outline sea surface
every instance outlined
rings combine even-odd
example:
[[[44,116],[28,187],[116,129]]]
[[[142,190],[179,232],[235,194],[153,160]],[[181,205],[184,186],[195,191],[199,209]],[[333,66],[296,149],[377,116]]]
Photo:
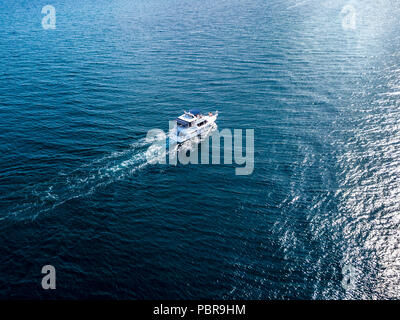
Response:
[[[400,299],[400,3],[396,0],[217,0],[74,0],[68,1],[0,0],[0,298],[69,299],[202,299]],[[206,112],[219,110],[218,129],[254,129],[254,171],[249,175],[235,175],[236,164],[183,165],[157,164],[147,160],[150,143],[145,137],[150,129],[168,130],[168,122],[192,107]],[[42,266],[55,266],[57,290],[42,290]],[[56,29],[42,28],[42,7],[49,4],[56,9]]]

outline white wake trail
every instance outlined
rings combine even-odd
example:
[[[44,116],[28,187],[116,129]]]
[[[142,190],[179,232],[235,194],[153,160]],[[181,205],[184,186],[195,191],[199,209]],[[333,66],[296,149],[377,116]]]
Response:
[[[66,202],[76,198],[87,197],[94,193],[100,188],[131,175],[147,166],[153,160],[156,162],[156,157],[159,153],[154,153],[153,159],[151,153],[146,147],[151,148],[152,141],[143,138],[131,144],[129,148],[121,151],[115,151],[101,158],[91,161],[68,173],[62,173],[49,181],[26,187],[7,196],[21,200],[8,210],[9,214],[7,216],[17,219],[34,219],[40,214],[51,211]]]

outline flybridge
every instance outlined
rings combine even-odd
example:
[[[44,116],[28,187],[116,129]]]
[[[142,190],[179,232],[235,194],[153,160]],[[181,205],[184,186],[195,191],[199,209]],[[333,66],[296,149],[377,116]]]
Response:
[[[195,116],[199,115],[200,114],[201,114],[200,110],[196,109],[192,109],[188,111],[190,112],[189,113]]]
[[[179,119],[190,123],[191,122],[195,121],[197,119],[202,117],[202,115],[199,110],[194,109],[196,110],[191,110],[188,112],[184,111],[184,114],[177,118]]]

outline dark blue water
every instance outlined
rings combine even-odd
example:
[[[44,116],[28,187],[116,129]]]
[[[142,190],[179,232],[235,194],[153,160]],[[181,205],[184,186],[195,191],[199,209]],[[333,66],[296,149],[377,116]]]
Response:
[[[165,298],[284,299],[400,298],[400,19],[399,1],[334,0],[330,1],[237,0],[59,1],[0,1],[0,298]],[[151,128],[168,129],[168,121],[192,107],[208,111],[219,110],[218,128],[255,129],[255,167],[252,175],[236,176],[233,165],[165,165],[148,163],[145,156],[149,146],[144,139]],[[57,269],[57,290],[43,291],[41,268],[48,263]],[[43,30],[41,8],[48,3],[56,8],[56,30]],[[341,9],[350,3],[356,11],[354,28],[343,28]],[[351,265],[356,270],[351,288],[342,285],[344,267]]]

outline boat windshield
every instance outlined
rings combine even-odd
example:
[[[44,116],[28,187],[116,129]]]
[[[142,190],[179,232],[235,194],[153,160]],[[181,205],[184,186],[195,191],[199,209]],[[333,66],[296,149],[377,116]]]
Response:
[[[177,124],[177,126],[182,127],[189,127],[189,123],[181,119],[177,118],[176,120]]]

